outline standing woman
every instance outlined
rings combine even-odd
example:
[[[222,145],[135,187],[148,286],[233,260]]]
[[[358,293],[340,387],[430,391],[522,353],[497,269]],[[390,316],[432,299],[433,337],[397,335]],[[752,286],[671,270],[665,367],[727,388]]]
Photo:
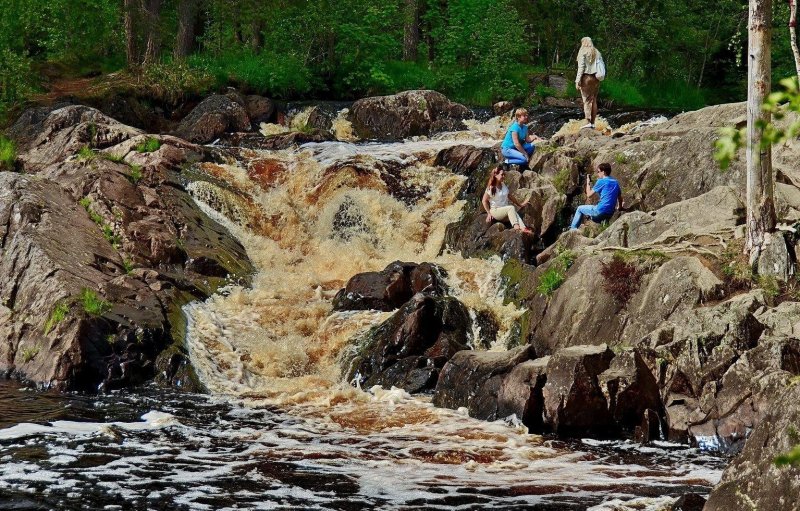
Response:
[[[605,76],[598,77],[598,72],[601,65],[602,57],[600,53],[594,46],[590,37],[583,37],[581,40],[581,47],[577,56],[578,69],[575,83],[576,87],[581,93],[584,108],[584,112],[587,123],[581,128],[594,128],[597,114],[597,98],[599,91],[600,80]]]
[[[514,229],[530,234],[533,232],[526,226],[517,212],[514,205],[515,205],[521,209],[528,205],[528,199],[521,203],[510,195],[508,187],[504,182],[504,169],[502,165],[498,165],[491,173],[485,192],[482,199],[482,204],[487,214],[486,222],[490,223],[494,220],[503,220],[507,218],[512,225]],[[515,204],[510,206],[509,201]]]

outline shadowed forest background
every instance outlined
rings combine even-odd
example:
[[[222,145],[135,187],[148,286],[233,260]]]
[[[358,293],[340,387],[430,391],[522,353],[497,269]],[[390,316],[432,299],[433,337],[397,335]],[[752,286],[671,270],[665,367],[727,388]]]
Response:
[[[600,96],[615,105],[693,109],[708,104],[745,99],[747,2],[743,0],[700,2],[690,0],[550,0],[522,2],[503,0],[405,0],[385,2],[362,0],[48,0],[5,0],[0,17],[0,115],[4,116],[27,99],[51,90],[58,81],[106,75],[109,87],[130,87],[143,95],[172,102],[228,85],[280,99],[349,99],[416,88],[436,89],[458,102],[484,106],[501,99],[532,103],[553,93],[534,79],[543,73],[562,71],[570,83],[567,95],[576,95],[572,81],[580,37],[590,35],[604,56],[609,71]],[[773,69],[775,80],[792,74],[793,66],[788,34],[789,2],[776,2],[774,13]]]

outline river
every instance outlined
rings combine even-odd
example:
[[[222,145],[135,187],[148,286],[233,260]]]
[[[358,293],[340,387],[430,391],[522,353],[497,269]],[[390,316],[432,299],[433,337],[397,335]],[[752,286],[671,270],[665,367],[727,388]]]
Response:
[[[465,179],[431,163],[439,150],[458,144],[490,147],[498,137],[497,120],[471,123],[468,131],[397,143],[325,142],[275,152],[218,147],[223,163],[201,163],[197,170],[214,178],[188,185],[199,206],[227,227],[241,241],[258,271],[249,289],[231,284],[210,299],[184,307],[188,322],[186,343],[194,367],[209,393],[198,395],[153,386],[95,396],[50,393],[3,382],[0,394],[0,510],[79,509],[527,509],[560,510],[662,509],[687,491],[707,494],[720,477],[725,461],[683,445],[660,443],[644,447],[628,441],[561,440],[529,434],[514,416],[494,423],[472,420],[463,411],[436,409],[428,396],[411,396],[398,389],[359,389],[342,380],[342,367],[352,353],[353,340],[391,314],[373,311],[331,313],[331,298],[354,273],[380,270],[394,260],[437,263],[447,270],[447,286],[473,313],[493,316],[500,328],[489,349],[503,350],[505,337],[523,311],[503,302],[500,258],[469,259],[441,250],[446,225],[457,220],[464,205],[456,196]],[[483,334],[476,328],[472,342]]]

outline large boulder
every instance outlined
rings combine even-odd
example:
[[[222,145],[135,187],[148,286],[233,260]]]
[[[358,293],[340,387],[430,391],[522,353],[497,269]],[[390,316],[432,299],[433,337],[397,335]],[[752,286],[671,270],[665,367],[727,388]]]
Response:
[[[543,387],[544,419],[546,426],[558,434],[567,436],[592,434],[605,435],[613,432],[616,428],[605,397],[599,384],[598,377],[609,368],[614,355],[606,345],[598,346],[576,346],[560,350],[550,357],[547,367],[547,381]]]
[[[191,142],[198,143],[210,143],[226,132],[250,131],[251,127],[251,122],[243,105],[227,96],[219,95],[212,95],[205,99],[186,116],[176,128],[176,135]]]
[[[442,370],[436,385],[433,402],[436,406],[456,409],[465,406],[472,417],[492,421],[511,415],[509,408],[510,399],[501,400],[500,395],[503,390],[505,381],[510,373],[515,367],[531,358],[530,346],[522,346],[509,351],[463,351],[455,354],[447,363]],[[521,420],[526,413],[526,403],[521,398],[518,409],[513,411]]]
[[[166,305],[144,280],[126,274],[123,260],[82,208],[55,183],[38,177],[0,172],[0,234],[3,256],[0,260],[0,298],[4,319],[0,324],[0,370],[17,377],[64,389],[94,390],[101,382],[108,388],[141,383],[154,376],[154,358],[169,342],[169,328],[166,316]]]
[[[356,356],[349,362],[345,372],[349,381],[355,380],[362,386],[381,385],[385,387],[400,387],[411,393],[432,390],[435,386],[441,369],[450,358],[458,352],[467,349],[471,325],[469,313],[462,303],[451,297],[433,297],[418,292],[386,321],[370,330],[358,343]]]
[[[429,90],[411,90],[388,96],[363,98],[354,103],[350,112],[350,119],[357,135],[363,139],[396,140],[418,135],[430,135],[437,132],[463,129],[462,121],[471,117],[471,111],[463,105],[452,102],[440,93]]]
[[[105,335],[109,346],[112,333],[146,328],[160,333],[137,354],[137,366],[119,355],[118,349],[133,352],[124,341],[114,345],[112,355],[101,345],[89,351],[73,351],[70,359],[60,359],[59,346],[40,343],[27,349],[28,357],[37,345],[43,351],[39,359],[61,360],[58,372],[43,368],[34,370],[11,359],[5,368],[18,377],[65,388],[96,388],[99,383],[107,388],[132,384],[153,376],[162,356],[169,362],[160,365],[159,375],[172,382],[191,383],[192,375],[182,348],[184,320],[180,307],[189,300],[206,298],[220,286],[235,281],[246,284],[253,269],[241,245],[231,237],[227,230],[200,210],[185,188],[188,180],[203,177],[185,170],[207,154],[201,147],[170,136],[146,136],[87,107],[69,107],[47,111],[42,118],[40,110],[22,116],[15,124],[14,135],[18,141],[25,172],[37,174],[31,183],[47,183],[52,205],[38,193],[17,190],[21,197],[30,197],[38,209],[49,208],[77,226],[73,235],[54,232],[62,226],[43,223],[55,239],[69,240],[57,253],[61,259],[49,254],[55,272],[73,272],[83,284],[59,278],[51,279],[53,302],[27,310],[20,306],[12,319],[23,321],[31,314],[47,317],[57,304],[62,315],[65,304],[74,309],[81,291],[88,288],[113,305],[113,312],[131,300],[140,300],[135,312],[119,313],[127,322],[105,316],[89,318],[97,335]],[[35,280],[44,276],[27,273],[25,265],[13,264],[8,269],[11,283],[23,278],[36,277],[29,285],[34,290],[44,285]],[[6,238],[7,250],[18,250],[10,244],[45,243],[37,237],[32,243],[22,236]],[[157,139],[148,152],[139,147],[148,138]],[[99,238],[104,251],[94,246],[77,246]],[[9,328],[21,329],[26,323],[11,322]],[[46,148],[48,137],[59,142],[52,148]],[[85,277],[85,264],[96,271]],[[79,263],[84,256],[92,259],[91,263]],[[52,324],[48,331],[62,333]],[[175,342],[162,352],[164,345]]]
[[[794,384],[787,387],[777,399],[772,400],[764,418],[754,429],[741,452],[731,462],[723,474],[721,482],[712,492],[704,509],[708,511],[725,511],[737,509],[780,510],[795,509],[800,501],[800,465],[778,465],[775,459],[795,449],[800,442],[798,427],[800,423],[800,385]]]
[[[655,411],[657,415],[661,414],[661,404],[659,388],[656,380],[638,350],[626,350],[613,359],[609,368],[598,376],[598,382],[607,402],[609,410],[615,423],[625,430],[631,432],[635,430],[636,426],[640,425],[648,410]]]
[[[444,283],[444,271],[439,266],[428,263],[417,264],[395,261],[380,272],[369,272],[356,275],[349,280],[345,287],[341,289],[333,299],[333,310],[375,310],[390,311],[398,308],[408,301],[415,294],[421,292],[433,295],[442,295],[446,290]]]

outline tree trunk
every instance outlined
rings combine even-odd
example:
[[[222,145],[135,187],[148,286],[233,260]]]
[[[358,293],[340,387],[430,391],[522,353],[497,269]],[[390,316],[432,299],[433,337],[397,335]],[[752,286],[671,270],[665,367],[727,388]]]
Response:
[[[174,58],[179,61],[184,60],[191,52],[195,43],[195,29],[198,0],[179,0],[177,9],[178,11],[178,29],[174,51]]]
[[[416,61],[418,56],[418,49],[420,38],[420,4],[419,0],[405,0],[404,17],[404,33],[403,56],[403,61]]]
[[[135,27],[136,10],[135,0],[124,0],[124,25],[126,45],[126,60],[128,69],[134,69],[138,67],[139,63],[139,57],[137,45],[137,41]]]
[[[797,22],[797,0],[789,0],[790,8],[790,19],[789,23],[791,47],[793,52],[798,80],[800,80],[800,51],[798,47],[796,30]]]
[[[161,37],[160,30],[160,12],[162,0],[142,0],[145,7],[145,28],[147,35],[147,42],[143,64],[148,65],[154,63],[158,59],[160,52]]]
[[[771,0],[750,0],[749,13],[747,131],[747,177],[746,184],[747,206],[747,239],[745,249],[749,254],[751,266],[757,262],[765,242],[765,234],[774,230],[776,222],[774,206],[774,186],[771,162],[771,144],[762,144],[763,130],[760,126],[770,121],[770,114],[761,108],[771,88]]]
[[[263,46],[264,42],[263,33],[262,35],[263,27],[263,22],[260,20],[256,20],[254,19],[251,23],[251,47],[254,53],[258,53]]]

